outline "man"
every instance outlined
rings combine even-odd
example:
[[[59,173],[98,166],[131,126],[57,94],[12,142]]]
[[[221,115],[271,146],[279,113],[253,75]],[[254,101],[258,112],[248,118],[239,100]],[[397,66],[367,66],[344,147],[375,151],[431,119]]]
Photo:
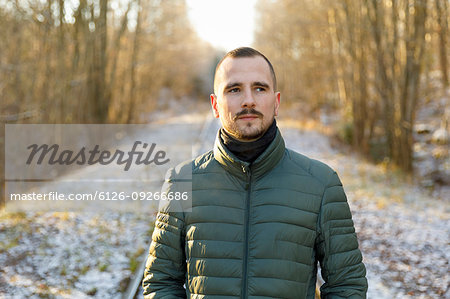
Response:
[[[276,91],[276,78],[272,65],[264,55],[251,48],[239,48],[227,53],[217,66],[211,103],[214,115],[222,122],[213,150],[168,172],[165,191],[170,192],[192,175],[192,208],[189,212],[180,210],[179,202],[173,200],[160,209],[157,218],[143,283],[145,298],[314,298],[317,266],[319,260],[325,282],[321,289],[322,298],[365,298],[367,287],[365,272],[350,212],[342,186],[335,172],[323,163],[308,158],[286,148],[275,121],[280,103],[280,93]]]

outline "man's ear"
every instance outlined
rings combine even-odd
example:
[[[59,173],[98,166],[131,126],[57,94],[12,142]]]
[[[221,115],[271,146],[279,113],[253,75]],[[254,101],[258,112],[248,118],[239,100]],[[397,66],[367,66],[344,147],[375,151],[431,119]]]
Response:
[[[217,100],[217,96],[215,94],[211,94],[210,96],[212,109],[213,110],[213,114],[215,118],[219,118],[219,113]]]
[[[278,109],[280,104],[281,98],[281,94],[280,92],[276,92],[275,95],[276,95],[275,108],[274,115],[277,116],[278,116]]]

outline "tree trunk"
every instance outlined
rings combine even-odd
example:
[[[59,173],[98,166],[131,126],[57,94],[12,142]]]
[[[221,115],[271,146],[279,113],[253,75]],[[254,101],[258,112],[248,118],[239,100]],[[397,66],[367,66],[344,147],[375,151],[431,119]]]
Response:
[[[443,0],[441,5],[441,0],[435,0],[436,5],[437,21],[439,25],[439,53],[440,67],[442,75],[442,82],[443,88],[445,91],[449,84],[448,71],[447,51],[448,51],[447,43],[448,33],[448,0]]]
[[[413,32],[406,44],[407,48],[407,55],[405,77],[403,93],[400,102],[401,109],[400,110],[400,152],[398,153],[399,159],[397,162],[404,171],[411,172],[413,169],[412,165],[413,157],[413,139],[412,130],[414,123],[415,115],[419,94],[420,80],[425,42],[425,22],[427,14],[427,0],[415,1],[414,10],[414,21]]]
[[[129,107],[127,116],[126,123],[130,123],[133,121],[135,109],[136,101],[136,66],[138,54],[139,39],[141,23],[141,16],[142,10],[141,5],[141,1],[137,0],[138,13],[137,17],[133,47],[133,51],[131,57],[131,63],[130,61],[131,67],[130,84],[129,103]]]

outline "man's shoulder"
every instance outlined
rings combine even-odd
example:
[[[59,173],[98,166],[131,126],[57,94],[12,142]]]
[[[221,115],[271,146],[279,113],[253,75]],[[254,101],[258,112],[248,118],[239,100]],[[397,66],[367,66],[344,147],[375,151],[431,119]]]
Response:
[[[213,151],[211,150],[194,158],[180,163],[173,168],[169,170],[168,175],[172,179],[188,179],[192,177],[192,174],[204,171],[211,163],[214,159],[213,158]]]
[[[315,178],[323,184],[327,186],[332,177],[336,175],[336,172],[330,166],[325,163],[315,159],[310,158],[291,149],[286,148],[286,153],[287,158],[290,163],[291,167],[296,167],[307,173],[311,176]]]

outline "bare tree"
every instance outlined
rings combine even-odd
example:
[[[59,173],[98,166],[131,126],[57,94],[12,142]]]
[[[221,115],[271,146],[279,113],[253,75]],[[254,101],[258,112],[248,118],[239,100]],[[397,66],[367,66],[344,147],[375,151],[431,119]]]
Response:
[[[435,0],[437,19],[439,39],[439,51],[440,67],[442,75],[442,83],[444,90],[448,87],[449,83],[448,72],[448,62],[447,58],[448,52],[448,41],[449,27],[448,22],[449,6],[447,0]]]
[[[133,45],[130,64],[130,85],[129,100],[129,104],[127,116],[127,124],[132,122],[135,110],[136,98],[136,84],[137,86],[136,79],[136,64],[138,59],[139,43],[139,39],[141,28],[141,20],[142,16],[141,1],[137,0],[137,9],[138,9],[136,21],[136,25],[134,37],[133,41]]]

